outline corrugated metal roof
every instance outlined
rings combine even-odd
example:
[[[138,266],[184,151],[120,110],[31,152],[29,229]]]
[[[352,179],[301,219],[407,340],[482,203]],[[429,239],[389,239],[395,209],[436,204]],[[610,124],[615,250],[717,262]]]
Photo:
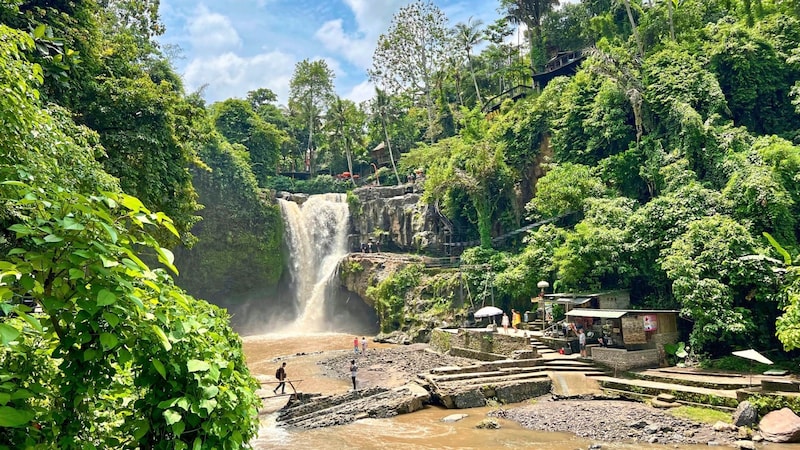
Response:
[[[617,319],[627,314],[627,311],[613,310],[591,309],[574,309],[566,313],[567,316],[576,317],[610,318]]]

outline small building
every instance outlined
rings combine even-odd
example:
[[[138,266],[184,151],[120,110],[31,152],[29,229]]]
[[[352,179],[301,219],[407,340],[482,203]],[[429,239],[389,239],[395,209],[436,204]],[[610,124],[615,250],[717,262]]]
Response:
[[[678,342],[680,336],[678,330],[677,322],[679,311],[671,310],[595,309],[591,308],[574,308],[566,313],[567,319],[575,328],[581,327],[586,331],[592,359],[596,362],[621,370],[644,367],[658,367],[665,359],[664,345]]]
[[[388,149],[385,142],[381,142],[371,150],[371,155],[372,159],[378,167],[387,165],[391,164],[391,160]]]

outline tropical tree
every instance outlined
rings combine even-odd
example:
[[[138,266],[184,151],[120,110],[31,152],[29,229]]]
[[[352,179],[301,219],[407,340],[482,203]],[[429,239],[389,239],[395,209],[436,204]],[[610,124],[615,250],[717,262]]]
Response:
[[[474,69],[472,55],[472,49],[480,44],[483,40],[483,32],[480,27],[484,24],[481,20],[473,20],[471,16],[466,23],[459,23],[455,25],[453,32],[456,43],[459,48],[463,50],[466,58],[473,82],[476,93],[476,97],[481,108],[483,104]]]
[[[313,175],[316,170],[316,152],[317,146],[314,140],[314,136],[319,119],[328,107],[333,95],[333,83],[334,75],[332,71],[324,60],[310,61],[306,59],[297,63],[290,84],[290,108],[296,109],[300,118],[307,126],[307,144],[306,148],[307,168]]]
[[[559,0],[500,0],[500,8],[509,16],[526,25],[527,29],[530,48],[530,61],[532,72],[537,73],[542,71],[547,58],[544,50],[542,38],[541,27],[543,17],[556,6],[559,4]]]
[[[275,173],[284,141],[288,139],[285,133],[264,120],[254,112],[250,102],[238,99],[229,99],[212,106],[212,119],[216,128],[230,143],[243,145],[246,149],[250,165],[257,178],[262,185],[268,176]]]
[[[394,16],[387,32],[380,36],[373,56],[372,68],[368,70],[369,76],[379,89],[387,91],[390,95],[403,94],[422,104],[426,111],[428,128],[426,134],[431,143],[436,135],[434,90],[436,81],[434,76],[445,64],[450,45],[446,16],[433,2],[417,0],[399,10]]]
[[[343,149],[346,157],[348,172],[351,174],[350,181],[355,184],[353,177],[354,172],[353,157],[353,147],[357,145],[362,148],[361,142],[363,141],[363,128],[366,121],[366,115],[358,108],[354,102],[336,96],[334,100],[331,104],[326,117],[326,126],[329,130],[331,134],[331,146],[337,146]]]

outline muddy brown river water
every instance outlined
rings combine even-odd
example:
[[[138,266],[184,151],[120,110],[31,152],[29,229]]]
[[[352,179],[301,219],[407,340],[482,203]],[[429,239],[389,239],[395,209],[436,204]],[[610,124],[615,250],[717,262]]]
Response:
[[[363,419],[348,425],[310,430],[288,430],[275,424],[275,413],[262,414],[259,435],[252,443],[256,449],[363,449],[367,450],[406,449],[529,449],[564,450],[587,449],[593,444],[599,444],[605,449],[663,450],[668,448],[691,449],[709,449],[707,445],[665,445],[641,443],[609,443],[587,440],[568,433],[545,432],[525,429],[515,422],[500,420],[501,429],[476,429],[476,425],[492,411],[490,407],[461,410],[451,410],[435,407],[429,407],[421,411],[388,419]],[[333,352],[352,352],[353,335],[339,334],[313,334],[309,335],[271,335],[249,336],[244,338],[244,349],[252,375],[274,378],[274,372],[280,362],[287,361],[287,374],[300,392],[329,394],[344,393],[350,388],[348,378],[336,379],[323,376],[318,361]],[[800,445],[773,445],[759,445],[758,449],[781,450],[800,450]],[[454,413],[466,413],[469,417],[454,423],[444,423],[441,419]],[[280,398],[265,400],[266,410],[277,410],[285,400]],[[373,343],[370,339],[370,348],[383,348],[391,345]],[[715,447],[723,450],[731,447]]]

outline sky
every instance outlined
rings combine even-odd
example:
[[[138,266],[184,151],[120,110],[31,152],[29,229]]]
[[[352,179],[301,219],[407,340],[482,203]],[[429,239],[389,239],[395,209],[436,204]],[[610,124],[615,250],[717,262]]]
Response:
[[[160,0],[160,14],[167,31],[158,40],[163,44],[180,48],[172,63],[183,77],[187,93],[204,86],[203,95],[209,103],[235,97],[244,99],[249,91],[265,86],[277,94],[279,103],[287,104],[289,85],[296,63],[305,59],[313,60],[324,59],[335,74],[334,84],[338,95],[359,102],[371,98],[375,90],[367,79],[366,70],[371,67],[373,51],[380,35],[386,32],[394,14],[410,0],[193,0],[192,0]],[[446,13],[451,27],[470,18],[483,20],[486,26],[499,17],[497,0],[434,0],[435,4]]]

